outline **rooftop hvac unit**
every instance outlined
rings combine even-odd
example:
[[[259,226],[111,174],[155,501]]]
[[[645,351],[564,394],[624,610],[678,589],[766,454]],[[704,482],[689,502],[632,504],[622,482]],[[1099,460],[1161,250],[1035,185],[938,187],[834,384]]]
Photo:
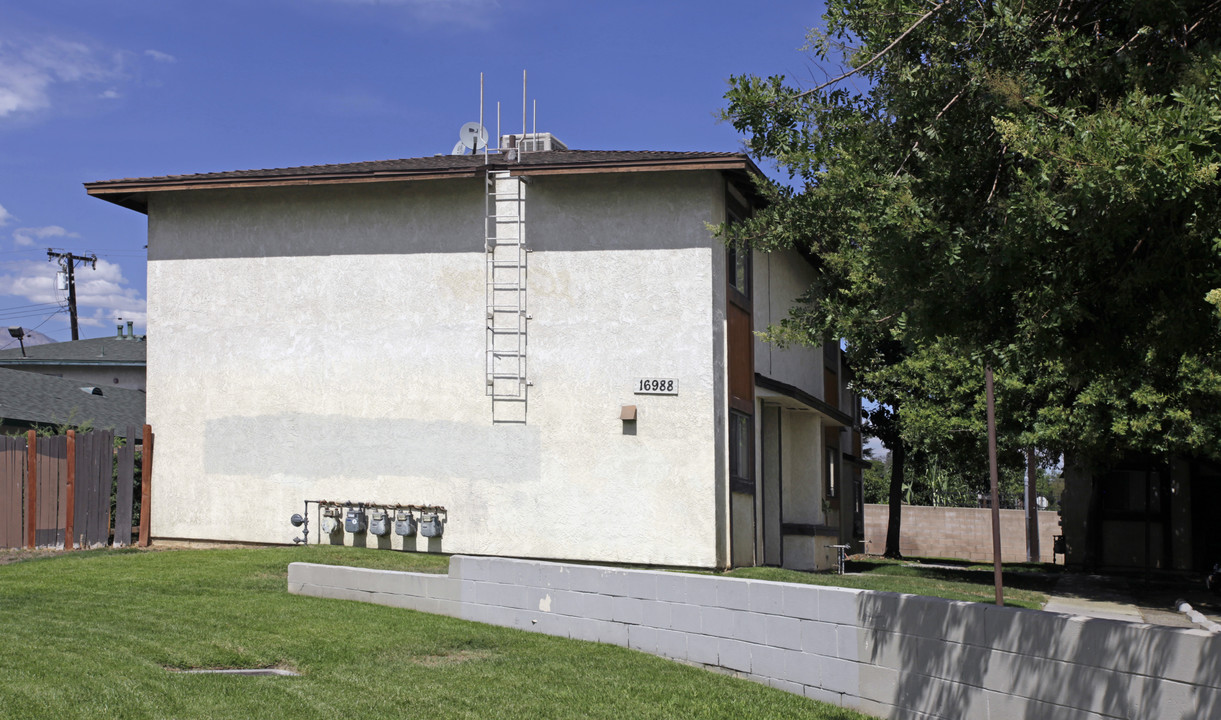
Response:
[[[501,137],[500,144],[500,149],[516,148],[523,152],[535,152],[561,150],[568,150],[567,146],[552,134],[544,132],[540,133],[513,134]]]

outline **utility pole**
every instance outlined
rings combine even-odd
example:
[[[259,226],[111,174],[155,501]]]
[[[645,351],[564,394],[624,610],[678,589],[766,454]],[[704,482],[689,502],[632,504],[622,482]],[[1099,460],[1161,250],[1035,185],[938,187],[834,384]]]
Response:
[[[97,256],[93,254],[86,256],[79,256],[70,252],[62,253],[48,247],[48,261],[58,259],[67,276],[69,299],[68,297],[72,340],[79,340],[74,273],[74,269],[77,262],[90,262],[93,269],[96,269]]]

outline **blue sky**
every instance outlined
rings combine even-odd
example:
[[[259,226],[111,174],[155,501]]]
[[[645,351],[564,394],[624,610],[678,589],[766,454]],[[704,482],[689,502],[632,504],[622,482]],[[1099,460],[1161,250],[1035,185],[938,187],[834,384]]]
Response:
[[[804,82],[824,76],[801,49],[807,28],[819,24],[823,6],[817,2],[566,2],[559,0],[211,0],[203,3],[167,0],[0,0],[0,326],[23,325],[60,340],[70,340],[65,293],[55,290],[55,265],[47,260],[47,247],[99,256],[98,266],[76,271],[81,337],[111,334],[119,317],[144,327],[146,216],[86,196],[81,183],[105,179],[400,158],[450,152],[461,124],[478,119],[479,73],[485,73],[485,123],[495,133],[497,100],[505,133],[521,126],[521,71],[529,71],[528,98],[538,104],[538,129],[553,132],[574,149],[740,150],[741,141],[731,126],[715,121],[730,74],[784,74]]]

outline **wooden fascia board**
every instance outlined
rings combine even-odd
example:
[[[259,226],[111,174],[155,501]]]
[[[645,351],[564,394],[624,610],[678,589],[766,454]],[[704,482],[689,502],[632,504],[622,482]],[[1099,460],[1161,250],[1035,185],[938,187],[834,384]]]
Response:
[[[664,162],[653,164],[631,164],[615,165],[599,164],[552,166],[509,166],[510,176],[522,176],[569,175],[650,172],[664,171],[733,170],[758,171],[741,160],[735,158],[729,161],[708,161],[689,163]]]
[[[107,181],[84,184],[87,194],[141,212],[147,212],[147,194],[157,192],[274,187],[286,187],[395,182],[480,177],[486,170],[508,171],[514,176],[527,176],[699,170],[736,171],[763,176],[760,170],[748,159],[741,156],[721,159],[708,159],[690,162],[674,161],[575,164],[558,166],[516,166],[512,164],[496,164],[436,172],[379,172],[354,175],[326,175],[201,179],[191,179],[141,182]]]
[[[188,190],[223,189],[259,187],[276,187],[368,183],[477,177],[482,168],[457,172],[417,174],[403,173],[379,173],[355,176],[314,176],[246,178],[228,178],[209,181],[173,181],[150,183],[123,183],[122,181],[85,184],[88,195],[107,199],[107,195],[127,195],[139,193]]]

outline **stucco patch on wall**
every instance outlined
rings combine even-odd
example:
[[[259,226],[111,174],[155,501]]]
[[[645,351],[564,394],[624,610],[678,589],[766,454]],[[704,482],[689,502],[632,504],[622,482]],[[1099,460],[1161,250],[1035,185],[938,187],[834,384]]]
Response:
[[[286,414],[266,416],[230,416],[207,420],[204,430],[204,461],[206,473],[266,477],[270,472],[295,478],[320,479],[337,476],[366,477],[385,475],[413,475],[437,479],[488,478],[501,483],[534,483],[540,479],[540,447],[538,426],[510,426],[417,419],[376,419],[331,415]]]

